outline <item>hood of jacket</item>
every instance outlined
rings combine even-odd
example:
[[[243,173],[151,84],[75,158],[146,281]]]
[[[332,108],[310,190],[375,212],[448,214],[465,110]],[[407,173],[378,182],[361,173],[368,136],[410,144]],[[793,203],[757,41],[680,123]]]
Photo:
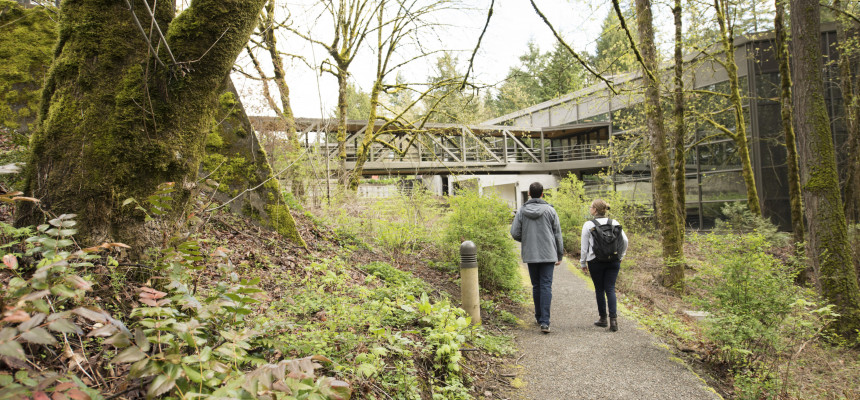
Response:
[[[524,216],[532,220],[537,219],[543,216],[548,210],[552,209],[552,205],[551,205],[542,199],[530,199],[522,206],[522,212]]]

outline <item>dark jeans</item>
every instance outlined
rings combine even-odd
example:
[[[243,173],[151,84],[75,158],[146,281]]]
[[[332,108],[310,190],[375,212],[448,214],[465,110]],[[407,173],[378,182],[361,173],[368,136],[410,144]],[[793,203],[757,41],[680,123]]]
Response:
[[[528,263],[529,274],[532,286],[533,298],[535,309],[535,317],[538,323],[542,325],[549,325],[550,321],[550,309],[552,297],[552,293],[551,288],[555,263],[551,262],[547,263]]]
[[[607,301],[609,310],[608,316],[614,319],[617,315],[617,310],[615,289],[615,285],[620,269],[620,261],[608,262],[602,262],[594,260],[588,262],[589,273],[594,283],[598,312],[600,317],[607,317]]]

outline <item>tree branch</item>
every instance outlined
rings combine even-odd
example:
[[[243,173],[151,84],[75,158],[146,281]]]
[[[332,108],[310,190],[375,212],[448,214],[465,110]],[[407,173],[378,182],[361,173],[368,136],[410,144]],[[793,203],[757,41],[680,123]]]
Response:
[[[647,67],[635,41],[633,38],[620,7],[618,0],[612,0],[613,6],[621,26],[629,40],[631,47],[633,50],[637,60],[640,64],[645,72],[652,81],[653,82],[659,82],[653,74],[653,72]]]
[[[618,93],[613,84],[613,83],[591,68],[580,55],[569,46],[557,32],[553,26],[546,17],[540,10],[533,0],[529,0],[531,3],[535,11],[549,28],[561,45],[566,48],[571,55],[591,74],[605,83],[607,87],[612,93],[617,95]]]
[[[490,6],[488,10],[487,17],[485,24],[479,37],[476,45],[469,60],[469,64],[464,76],[462,83],[460,86],[459,90],[463,90],[465,87],[472,69],[473,68],[474,58],[477,52],[480,47],[482,40],[486,32],[492,16],[493,15],[494,5],[495,0],[491,0]]]

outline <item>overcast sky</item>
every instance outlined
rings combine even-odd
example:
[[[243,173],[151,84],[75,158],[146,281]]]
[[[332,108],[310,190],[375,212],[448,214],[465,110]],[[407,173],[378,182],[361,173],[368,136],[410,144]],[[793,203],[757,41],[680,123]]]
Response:
[[[551,49],[555,42],[551,32],[536,14],[528,0],[496,0],[492,19],[475,61],[474,75],[480,82],[491,84],[503,79],[511,67],[519,64],[518,57],[526,51],[528,40],[534,40],[543,52]],[[535,0],[541,10],[577,51],[593,51],[595,41],[600,31],[600,25],[610,9],[609,5],[591,6],[587,0]],[[327,73],[320,75],[301,62],[288,63],[287,81],[291,91],[291,100],[294,116],[315,118],[331,114],[336,103],[337,91],[335,78]],[[463,70],[485,22],[490,0],[470,0],[471,9],[449,12],[438,17],[447,26],[436,31],[440,42],[434,46],[454,51]],[[289,0],[286,5],[297,25],[302,25],[313,34],[317,32],[327,38],[324,31],[330,18],[323,17],[315,24],[315,14],[307,11],[314,0]],[[320,46],[315,47],[293,36],[280,38],[279,45],[282,51],[303,55],[309,64],[318,66],[327,55]],[[375,57],[366,45],[350,68],[353,81],[366,90],[370,87],[375,66]],[[272,113],[263,107],[259,86],[233,75],[250,115]],[[424,81],[432,69],[435,56],[425,61],[415,63],[403,72],[409,81]]]

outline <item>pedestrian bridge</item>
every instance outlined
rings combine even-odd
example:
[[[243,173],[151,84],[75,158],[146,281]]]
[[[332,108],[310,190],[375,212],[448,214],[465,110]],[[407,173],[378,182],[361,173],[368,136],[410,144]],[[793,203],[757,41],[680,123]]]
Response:
[[[611,128],[608,123],[576,124],[545,128],[529,128],[494,125],[472,125],[429,123],[419,128],[385,128],[371,148],[363,169],[363,175],[391,175],[472,173],[505,173],[509,174],[559,172],[595,169],[610,165],[608,140]],[[337,129],[336,119],[298,118],[296,122],[299,141],[308,149],[318,149],[329,157],[332,162],[336,162],[338,145],[334,139]],[[354,169],[357,149],[368,127],[366,121],[349,120],[347,130],[345,169]],[[249,117],[257,132],[285,137],[286,126],[279,117]],[[378,131],[383,127],[379,121],[374,128]]]

